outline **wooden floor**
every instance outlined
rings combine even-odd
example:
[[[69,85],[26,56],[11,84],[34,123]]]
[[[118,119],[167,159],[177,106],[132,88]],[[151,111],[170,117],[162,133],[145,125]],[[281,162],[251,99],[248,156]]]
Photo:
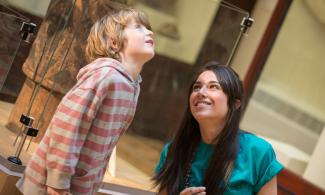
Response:
[[[104,182],[112,183],[145,190],[154,191],[150,178],[153,176],[154,168],[159,158],[163,143],[152,139],[134,135],[124,134],[117,145],[116,160],[116,176],[112,177],[109,173],[105,174]],[[18,144],[14,148],[13,143],[16,137],[16,134],[12,132],[5,127],[8,118],[13,105],[6,102],[0,101],[0,155],[6,158],[15,154],[15,151]],[[20,158],[24,164],[26,164],[37,146],[37,144],[32,142],[30,148],[27,152],[25,147],[28,145],[29,139],[25,144],[24,150],[22,152]]]

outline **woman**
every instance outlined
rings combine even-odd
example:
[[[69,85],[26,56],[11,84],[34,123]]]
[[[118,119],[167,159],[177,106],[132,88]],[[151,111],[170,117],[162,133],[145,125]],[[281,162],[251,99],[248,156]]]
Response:
[[[188,100],[189,101],[187,110],[180,127],[173,140],[164,147],[158,164],[156,168],[156,174],[153,179],[156,185],[159,185],[159,194],[166,194],[170,195],[205,194],[209,195],[220,194],[239,194],[244,195],[253,194],[264,195],[277,193],[276,176],[283,167],[276,159],[272,146],[262,139],[252,134],[239,130],[239,123],[242,109],[243,95],[243,89],[242,84],[237,74],[229,67],[219,65],[214,62],[210,62],[201,70],[190,87]]]

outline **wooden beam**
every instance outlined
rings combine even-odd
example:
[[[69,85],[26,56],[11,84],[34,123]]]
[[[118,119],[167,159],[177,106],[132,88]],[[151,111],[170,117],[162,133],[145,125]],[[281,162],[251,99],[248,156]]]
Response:
[[[245,91],[246,103],[247,104],[253,92],[257,82],[259,79],[268,57],[273,46],[276,38],[284,20],[287,14],[289,8],[291,4],[292,0],[278,0],[278,1],[272,15],[268,25],[263,36],[251,63],[246,74],[243,82]]]

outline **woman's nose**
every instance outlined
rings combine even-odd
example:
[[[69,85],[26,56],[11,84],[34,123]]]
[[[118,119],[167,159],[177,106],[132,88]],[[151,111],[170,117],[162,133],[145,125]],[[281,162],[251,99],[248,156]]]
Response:
[[[203,88],[202,86],[198,92],[199,95],[201,95],[205,96],[207,92],[207,89],[204,85]]]

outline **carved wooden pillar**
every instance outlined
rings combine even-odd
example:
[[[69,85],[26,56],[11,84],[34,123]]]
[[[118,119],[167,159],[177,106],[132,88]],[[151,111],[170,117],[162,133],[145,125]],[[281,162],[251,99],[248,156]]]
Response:
[[[50,4],[46,15],[31,49],[30,53],[23,66],[23,72],[26,74],[27,78],[10,115],[7,125],[8,128],[14,131],[18,131],[21,126],[19,120],[22,113],[27,113],[31,103],[30,115],[35,118],[34,127],[38,127],[40,131],[36,139],[38,143],[43,136],[46,129],[59,102],[64,95],[76,82],[76,76],[80,68],[86,65],[84,50],[86,43],[87,36],[92,25],[95,21],[117,9],[119,9],[125,5],[127,1],[109,0],[68,0],[61,1],[53,0]],[[31,102],[31,97],[37,83],[41,83],[40,87],[33,101]],[[47,105],[44,109],[45,104],[50,94],[50,98]],[[44,110],[44,116],[39,120]]]

